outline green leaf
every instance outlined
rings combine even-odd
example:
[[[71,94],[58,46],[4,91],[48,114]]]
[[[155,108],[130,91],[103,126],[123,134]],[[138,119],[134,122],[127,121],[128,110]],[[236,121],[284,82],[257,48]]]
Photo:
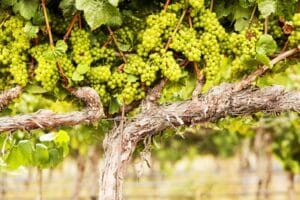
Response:
[[[15,4],[13,8],[14,12],[16,12],[20,13],[21,16],[28,20],[30,20],[35,14],[36,13],[39,6],[39,0],[22,0]]]
[[[114,6],[117,7],[119,3],[119,0],[108,0],[109,3]]]
[[[34,25],[40,26],[45,24],[45,20],[43,12],[40,6],[37,11],[35,13],[32,19],[33,26]]]
[[[264,54],[257,54],[256,56],[256,60],[262,63],[263,64],[268,66],[271,67],[271,65],[269,57]]]
[[[41,142],[45,142],[48,141],[49,142],[54,140],[55,139],[55,135],[52,131],[51,133],[44,134],[39,137],[39,139]]]
[[[63,161],[63,152],[60,147],[59,149],[54,148],[52,149],[50,149],[49,152],[49,161],[48,166],[50,167],[54,167],[59,164],[59,163]]]
[[[243,18],[238,18],[240,19],[237,19],[234,25],[235,32],[236,31],[241,31],[245,29],[248,25],[249,24],[248,20],[247,20]]]
[[[80,74],[76,71],[74,72],[73,72],[72,76],[72,80],[75,81],[82,81],[84,78],[85,77],[81,74]]]
[[[23,156],[18,147],[16,145],[10,152],[8,156],[5,161],[7,165],[7,168],[11,170],[17,169],[17,168],[21,166],[25,163],[26,163],[26,161]]]
[[[76,12],[75,4],[75,0],[62,0],[59,5],[59,7],[62,11],[64,16],[67,17],[73,16]]]
[[[1,7],[6,8],[10,6],[12,6],[17,3],[17,0],[2,0],[0,3]]]
[[[33,153],[33,143],[29,140],[21,140],[20,142],[19,140],[18,147],[20,152],[23,156],[24,160],[25,161],[23,165],[30,165],[32,161]]]
[[[45,145],[41,143],[37,143],[35,147],[35,151],[33,153],[33,160],[36,166],[41,167],[42,167],[47,163],[49,158],[49,154],[47,146],[45,146]]]
[[[77,65],[76,72],[79,74],[84,74],[90,70],[90,66],[87,64],[83,64],[81,63]]]
[[[109,108],[109,114],[113,114],[118,112],[120,108],[121,105],[120,105],[118,100],[115,98],[114,98],[110,101]]]
[[[260,37],[256,45],[256,52],[259,54],[271,55],[276,51],[277,47],[276,41],[275,41],[271,35],[265,34],[261,36]]]
[[[37,85],[35,85],[29,84],[31,85],[27,85],[25,89],[26,91],[27,92],[33,94],[40,94],[45,93],[48,91],[44,89],[44,88]]]
[[[27,22],[24,28],[23,29],[25,33],[26,31],[27,36],[30,38],[34,38],[36,37],[39,30],[39,27],[37,26],[32,25],[31,22]]]
[[[122,21],[121,16],[118,9],[110,4],[107,0],[76,0],[76,8],[79,10],[83,10],[84,14],[84,16],[88,24],[91,28],[93,30],[99,27],[104,24],[107,25],[116,26],[121,25]]]
[[[56,58],[60,57],[65,54],[68,48],[68,45],[64,42],[66,41],[60,40],[59,39],[56,43],[55,48],[53,52],[53,54],[54,54]]]
[[[274,0],[260,0],[258,3],[258,8],[261,14],[261,16],[265,18],[273,13],[275,13],[276,9],[276,1]]]
[[[59,131],[55,133],[55,137],[54,142],[58,145],[63,146],[61,145],[68,144],[70,142],[70,138],[69,134],[65,131],[63,130],[59,130]]]

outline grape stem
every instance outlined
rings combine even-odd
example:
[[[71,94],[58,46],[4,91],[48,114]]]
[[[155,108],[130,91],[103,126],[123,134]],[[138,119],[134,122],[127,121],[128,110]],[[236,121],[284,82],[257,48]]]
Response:
[[[266,17],[264,21],[264,34],[268,34],[268,17]]]
[[[164,5],[164,9],[162,10],[167,11],[169,5],[171,0],[166,0],[165,4]]]
[[[252,11],[250,19],[249,18],[248,28],[250,28],[252,24],[255,14],[257,7],[258,6],[254,6],[253,11]]]
[[[66,34],[64,36],[63,40],[66,41],[70,35],[76,21],[77,19],[78,21],[78,14],[75,14],[72,18],[67,30]]]
[[[178,30],[179,30],[180,26],[181,25],[184,18],[187,12],[187,9],[184,9],[184,10],[174,30],[171,36],[169,37],[165,47],[165,51],[166,50],[168,49],[173,37],[174,37]]]
[[[211,0],[210,5],[210,11],[213,11],[214,1],[215,0]]]
[[[234,91],[239,91],[247,87],[260,76],[261,76],[267,72],[270,68],[268,67],[270,66],[264,65],[263,66],[259,68],[238,83],[235,87]],[[279,55],[270,61],[270,64],[273,65],[289,57],[294,55],[300,51],[299,47],[295,47],[297,48],[294,48],[279,54]]]
[[[120,54],[122,58],[124,63],[126,63],[126,58],[121,50],[120,51],[119,45],[115,37],[114,33],[108,25],[107,27],[108,29],[111,37]]]
[[[47,31],[49,38],[50,46],[53,50],[54,48],[54,44],[52,34],[51,29],[48,18],[46,6],[46,0],[41,0],[41,3],[42,7],[45,20]]]
[[[193,100],[197,100],[198,98],[199,93],[200,93],[203,86],[205,82],[205,76],[200,71],[198,67],[198,64],[195,62],[193,62],[193,68],[195,73],[197,77],[197,84],[192,94],[192,98]]]
[[[107,46],[108,45],[109,45],[112,40],[112,35],[109,35],[109,36],[105,42],[102,46],[102,48]]]

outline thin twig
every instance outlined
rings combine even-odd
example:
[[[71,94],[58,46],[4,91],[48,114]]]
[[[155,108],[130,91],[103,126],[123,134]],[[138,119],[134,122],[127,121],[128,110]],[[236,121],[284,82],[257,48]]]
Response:
[[[235,91],[239,91],[245,88],[258,78],[260,76],[267,72],[269,69],[270,68],[266,65],[263,65],[263,66],[254,71],[253,73],[248,76],[244,79],[239,82],[239,84],[237,84],[234,90]],[[274,65],[282,60],[283,60],[299,52],[300,50],[298,47],[296,48],[294,48],[280,54],[278,56],[271,60],[270,64],[273,65]]]
[[[81,14],[78,14],[78,23],[79,29],[82,29],[82,21]]]
[[[72,18],[67,30],[66,34],[65,34],[63,39],[65,40],[63,41],[66,41],[71,33],[72,30],[76,21],[77,19],[78,21],[78,14],[75,14]]]
[[[249,18],[248,28],[250,28],[252,24],[255,14],[257,7],[258,6],[254,6],[253,11],[252,11],[250,19]]]
[[[266,17],[264,21],[264,34],[268,34],[268,17]]]
[[[103,45],[101,46],[102,48],[107,46],[111,43],[112,39],[112,35],[109,35],[109,36]]]
[[[215,0],[211,0],[210,5],[210,11],[213,11],[214,1]]]
[[[170,3],[170,0],[166,0],[165,4],[164,5],[164,9],[162,10],[167,11],[168,7]]]
[[[185,9],[182,14],[172,34],[168,39],[167,44],[166,42],[165,50],[166,50],[168,49],[173,37],[174,37],[177,32],[178,31],[183,20],[187,12],[187,9]]]
[[[108,29],[113,41],[119,52],[124,62],[126,62],[126,58],[121,50],[120,51],[119,45],[115,37],[114,33],[108,25],[107,27]]]
[[[42,7],[45,20],[47,31],[49,38],[50,46],[53,50],[54,48],[54,44],[52,34],[51,29],[48,18],[46,6],[46,0],[41,0],[42,4]]]

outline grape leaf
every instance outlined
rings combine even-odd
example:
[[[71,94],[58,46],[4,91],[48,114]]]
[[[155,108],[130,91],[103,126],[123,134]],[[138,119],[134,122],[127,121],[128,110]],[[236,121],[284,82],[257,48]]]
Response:
[[[49,157],[49,154],[47,146],[45,146],[45,145],[41,143],[37,143],[36,146],[35,151],[33,153],[33,160],[35,165],[39,167],[41,167],[45,165],[48,161]]]
[[[83,74],[84,74],[90,70],[90,66],[89,65],[80,63],[80,64],[77,65],[76,72],[82,75]]]
[[[49,166],[47,167],[54,167],[62,161],[63,161],[63,152],[61,148],[58,149],[54,148],[52,149],[50,149],[49,152],[49,161],[47,165]]]
[[[117,7],[119,3],[119,0],[108,0],[109,3],[114,6]]]
[[[21,16],[28,20],[32,18],[35,14],[36,13],[39,6],[39,1],[37,0],[22,0],[15,4],[13,8],[14,12],[16,12],[20,13]]]
[[[76,0],[75,6],[76,5],[77,10],[81,10],[84,12],[84,16],[88,24],[91,28],[93,30],[99,27],[104,24],[113,26],[117,25],[121,25],[122,21],[121,16],[118,9],[110,4],[107,0]]]
[[[6,7],[12,6],[17,3],[17,0],[2,0],[0,3],[0,5],[4,8],[8,8]]]
[[[39,30],[39,28],[40,27],[36,26],[33,25],[29,22],[28,21],[23,29],[26,33],[29,38],[34,38],[36,37]]]
[[[267,54],[256,54],[256,57],[255,57],[257,61],[261,62],[261,63],[270,67],[271,67],[271,65],[270,60],[268,56],[265,55]]]
[[[256,45],[256,52],[259,54],[271,55],[276,51],[277,47],[276,41],[275,41],[271,35],[265,34],[261,36],[260,37]]]
[[[55,133],[55,137],[54,142],[58,145],[62,146],[64,144],[68,144],[70,140],[70,137],[67,132],[63,130],[59,130],[59,131]]]
[[[62,0],[59,5],[59,7],[62,11],[64,16],[67,17],[73,16],[76,12],[75,4],[75,0]]]
[[[275,13],[276,9],[276,2],[273,0],[260,0],[258,3],[258,8],[262,16],[263,17],[265,18],[266,17],[273,13]]]
[[[121,105],[120,104],[118,100],[116,99],[118,98],[114,98],[110,101],[109,108],[109,114],[113,114],[118,112],[120,108]]]
[[[76,71],[74,72],[73,72],[72,76],[72,80],[75,81],[82,81],[84,79],[83,75],[79,73]]]

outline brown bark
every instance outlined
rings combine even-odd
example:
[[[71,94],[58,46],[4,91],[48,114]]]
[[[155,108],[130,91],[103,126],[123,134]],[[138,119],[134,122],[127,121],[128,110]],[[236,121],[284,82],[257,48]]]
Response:
[[[86,103],[87,107],[81,111],[72,112],[63,114],[58,114],[53,112],[49,110],[40,110],[34,113],[30,114],[19,115],[11,117],[0,117],[0,132],[6,131],[25,130],[29,130],[42,128],[43,129],[56,127],[63,126],[70,126],[82,123],[90,123],[98,120],[99,118],[104,116],[103,109],[98,95],[95,90],[87,87],[83,87],[75,90],[71,90],[72,94]]]
[[[19,86],[17,86],[15,87],[5,91],[4,92],[0,94],[0,111],[2,111],[7,105],[8,107],[8,104],[12,102],[12,100],[16,98],[21,94],[22,88]]]
[[[294,91],[286,92],[283,87],[275,86],[259,89],[253,87],[237,91],[235,89],[237,84],[222,84],[222,85],[214,87],[206,94],[201,96],[196,100],[192,100],[183,102],[175,103],[158,107],[153,105],[143,110],[134,120],[125,122],[123,133],[119,127],[106,136],[104,143],[105,153],[104,165],[101,177],[100,190],[100,200],[118,200],[122,199],[122,186],[124,174],[124,170],[138,142],[149,136],[156,134],[169,127],[173,127],[192,124],[201,122],[214,121],[227,116],[248,115],[259,111],[268,112],[300,111],[300,91]],[[121,144],[122,148],[118,148]]]
[[[99,170],[98,172],[99,167],[99,163],[101,151],[100,147],[98,145],[91,148],[91,150],[89,156],[89,164],[90,162],[89,171],[89,182],[90,186],[89,190],[90,200],[96,200],[98,199],[99,187]]]

